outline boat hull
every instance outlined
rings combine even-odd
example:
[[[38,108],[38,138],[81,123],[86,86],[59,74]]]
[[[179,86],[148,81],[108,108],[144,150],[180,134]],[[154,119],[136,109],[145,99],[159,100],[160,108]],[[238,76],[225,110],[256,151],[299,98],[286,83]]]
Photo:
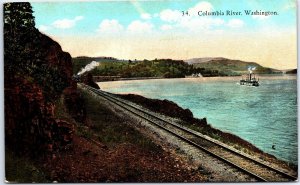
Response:
[[[240,80],[240,85],[253,86],[257,86],[255,87],[259,86],[259,82],[258,81],[254,81]]]

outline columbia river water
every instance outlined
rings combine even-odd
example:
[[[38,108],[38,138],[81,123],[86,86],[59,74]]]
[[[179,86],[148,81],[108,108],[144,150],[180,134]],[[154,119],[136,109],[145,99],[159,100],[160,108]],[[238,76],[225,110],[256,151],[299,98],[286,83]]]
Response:
[[[193,113],[194,117],[201,118],[206,117],[209,124],[216,128],[236,135],[250,142],[262,150],[275,156],[280,159],[296,164],[298,163],[297,116],[297,80],[295,75],[287,75],[285,76],[260,76],[260,87],[242,86],[238,84],[240,77],[221,77],[199,78],[165,79],[140,80],[105,82],[98,83],[102,90],[114,93],[125,94],[129,93],[141,95],[148,98],[163,99],[167,99],[176,103],[181,107],[190,109]]]

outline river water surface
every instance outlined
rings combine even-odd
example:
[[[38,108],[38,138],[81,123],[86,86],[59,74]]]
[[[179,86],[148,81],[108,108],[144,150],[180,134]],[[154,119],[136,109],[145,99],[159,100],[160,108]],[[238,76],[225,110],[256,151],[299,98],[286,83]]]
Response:
[[[256,87],[242,86],[238,84],[240,77],[221,77],[199,78],[169,79],[138,80],[126,81],[102,82],[98,83],[102,89],[109,92],[122,94],[131,93],[138,94],[150,98],[163,99],[167,99],[176,103],[181,107],[190,109],[193,113],[194,117],[201,118],[206,117],[208,122],[213,126],[221,130],[235,134],[252,143],[264,151],[286,161],[297,164],[298,160],[297,129],[297,83],[296,76],[264,76],[260,77],[260,86]],[[275,150],[271,147],[275,144]]]

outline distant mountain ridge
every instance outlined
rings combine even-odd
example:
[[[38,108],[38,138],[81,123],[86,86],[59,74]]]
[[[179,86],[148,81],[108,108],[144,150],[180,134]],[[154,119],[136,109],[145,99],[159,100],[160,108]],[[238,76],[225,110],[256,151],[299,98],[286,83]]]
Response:
[[[207,57],[203,58],[196,58],[185,60],[185,62],[194,66],[194,68],[200,68],[204,70],[208,70],[217,71],[221,76],[225,76],[240,75],[247,72],[249,67],[255,67],[255,73],[264,74],[271,74],[282,73],[282,71],[280,70],[275,69],[262,66],[260,64],[253,62],[247,62],[239,60],[234,60],[221,57]]]
[[[72,59],[73,63],[73,72],[77,72],[92,61],[96,61],[102,63],[99,66],[91,71],[92,74],[97,76],[121,76],[125,78],[136,77],[174,77],[193,76],[201,74],[201,76],[205,77],[220,76],[239,76],[248,73],[248,67],[255,68],[254,73],[259,74],[281,74],[285,72],[280,70],[264,67],[257,63],[253,62],[247,62],[240,60],[234,60],[222,57],[216,57],[194,58],[184,61],[180,60],[180,61],[170,59],[140,60],[121,60],[111,57],[90,57],[82,56],[80,57],[76,57]]]
[[[223,60],[227,58],[219,57],[204,57],[202,58],[194,58],[186,60],[183,60],[189,64],[193,64],[207,62],[214,60]]]

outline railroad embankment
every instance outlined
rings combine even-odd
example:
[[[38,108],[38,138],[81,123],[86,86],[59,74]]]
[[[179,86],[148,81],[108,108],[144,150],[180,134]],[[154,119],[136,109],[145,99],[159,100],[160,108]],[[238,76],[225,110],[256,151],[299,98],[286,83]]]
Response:
[[[170,150],[164,150],[161,146],[154,142],[147,136],[142,134],[132,126],[132,120],[128,117],[117,114],[115,108],[97,97],[81,89],[78,93],[81,98],[81,102],[73,102],[73,106],[83,107],[86,110],[84,118],[79,116],[83,121],[75,121],[76,127],[76,132],[73,137],[73,143],[70,149],[59,153],[51,160],[44,162],[42,170],[47,174],[48,179],[52,181],[65,182],[200,182],[207,181],[207,175],[198,170],[199,166],[194,166],[183,158],[175,154]],[[75,120],[75,117],[65,111],[66,105],[72,105],[70,97],[66,96],[68,104],[64,104],[63,98],[58,108],[59,116],[68,120]],[[78,106],[77,103],[82,103],[82,106]]]

